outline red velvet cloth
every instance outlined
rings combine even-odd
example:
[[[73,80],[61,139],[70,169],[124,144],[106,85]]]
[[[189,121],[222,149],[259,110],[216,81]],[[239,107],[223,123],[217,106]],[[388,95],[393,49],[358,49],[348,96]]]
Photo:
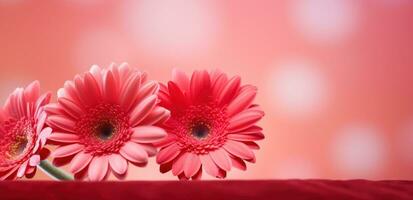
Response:
[[[170,200],[174,199],[187,200],[259,200],[282,199],[294,200],[299,199],[315,199],[319,200],[326,199],[330,200],[343,199],[372,199],[376,200],[383,199],[413,199],[413,181],[366,181],[362,180],[346,181],[312,180],[288,180],[284,181],[197,181],[193,182],[161,181],[119,182],[23,182],[19,181],[13,182],[0,182],[0,200],[17,199],[43,200],[66,199],[77,199],[93,200],[102,199],[121,200],[133,199]]]

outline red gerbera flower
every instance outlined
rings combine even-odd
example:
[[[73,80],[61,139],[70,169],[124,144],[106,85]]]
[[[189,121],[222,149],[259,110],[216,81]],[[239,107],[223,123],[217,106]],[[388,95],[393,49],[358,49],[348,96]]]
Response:
[[[263,139],[262,129],[255,124],[265,115],[257,105],[252,104],[257,91],[256,87],[249,85],[241,86],[241,81],[239,77],[227,78],[226,74],[216,71],[210,73],[206,71],[195,71],[190,79],[182,72],[174,70],[172,79],[167,86],[163,86],[160,93],[161,105],[171,111],[171,118],[166,122],[164,127],[168,133],[168,137],[161,143],[161,149],[157,156],[157,161],[160,165],[160,171],[164,173],[170,171],[181,179],[201,179],[202,169],[215,178],[225,178],[227,173],[233,166],[242,170],[246,170],[246,165],[244,161],[255,162],[255,156],[252,150],[260,148],[254,141]]]
[[[49,139],[53,141],[59,146],[52,154],[56,165],[70,164],[70,171],[75,174],[75,178],[82,179],[86,177],[93,181],[103,180],[111,170],[119,178],[123,178],[127,171],[128,163],[132,163],[138,166],[146,166],[149,156],[154,156],[157,151],[153,144],[166,136],[166,131],[156,126],[164,122],[169,116],[169,111],[158,106],[157,92],[159,88],[158,82],[147,81],[147,75],[129,67],[124,64],[120,66],[112,66],[108,69],[102,69],[94,65],[90,71],[75,77],[73,81],[67,81],[64,87],[58,91],[58,103],[47,106],[47,112],[51,114],[47,121],[54,130]]]
[[[52,130],[44,126],[47,116],[44,110],[44,106],[49,103],[50,97],[50,92],[40,96],[40,87],[39,82],[35,81],[25,88],[18,88],[8,98],[4,107],[0,111],[0,180],[11,180],[25,176],[29,178],[34,176],[38,165],[40,161],[46,159],[50,152],[47,148],[43,148],[49,135]]]

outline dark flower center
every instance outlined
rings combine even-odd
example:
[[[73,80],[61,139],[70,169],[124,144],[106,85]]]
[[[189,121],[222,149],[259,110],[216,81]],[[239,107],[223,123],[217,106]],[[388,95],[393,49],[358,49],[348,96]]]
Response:
[[[129,141],[130,135],[129,116],[125,113],[123,111],[119,105],[102,103],[90,108],[81,118],[77,123],[75,128],[80,138],[81,142],[85,147],[85,152],[89,153],[96,156],[111,154],[118,151],[126,141]]]
[[[96,134],[98,138],[103,140],[107,140],[111,139],[115,132],[116,132],[115,127],[112,123],[108,122],[104,122],[98,126],[97,127]]]
[[[193,136],[198,139],[204,139],[209,136],[210,131],[210,127],[203,123],[199,123],[192,127],[191,133],[192,135]]]

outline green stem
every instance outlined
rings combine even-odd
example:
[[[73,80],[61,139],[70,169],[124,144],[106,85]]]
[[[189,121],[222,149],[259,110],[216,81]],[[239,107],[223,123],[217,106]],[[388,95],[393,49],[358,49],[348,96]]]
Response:
[[[43,160],[39,165],[40,169],[47,174],[47,175],[56,180],[67,181],[74,180],[73,176],[62,170],[56,167],[48,161],[47,160]]]

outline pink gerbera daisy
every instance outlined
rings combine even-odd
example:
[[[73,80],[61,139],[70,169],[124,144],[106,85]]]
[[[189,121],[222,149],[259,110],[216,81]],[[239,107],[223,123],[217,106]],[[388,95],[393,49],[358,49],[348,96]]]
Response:
[[[161,105],[171,111],[171,118],[166,122],[164,127],[168,133],[168,137],[160,143],[161,149],[157,156],[157,162],[161,165],[159,170],[163,173],[170,171],[181,179],[200,179],[203,170],[213,177],[224,178],[232,166],[246,171],[246,165],[244,161],[255,162],[255,156],[252,150],[260,148],[254,141],[263,139],[262,129],[255,124],[264,116],[264,112],[260,110],[258,106],[252,103],[257,91],[256,87],[249,85],[241,86],[239,77],[228,78],[225,74],[218,71],[209,72],[205,71],[195,71],[190,79],[182,71],[174,70],[172,79],[167,86],[162,86],[160,94]]]
[[[40,161],[46,159],[50,151],[44,147],[47,138],[53,130],[44,126],[47,116],[44,110],[44,106],[49,103],[50,97],[50,92],[40,96],[40,89],[39,82],[35,81],[25,88],[18,88],[8,98],[4,107],[0,109],[0,180],[12,180],[26,176],[28,179],[34,176],[38,165]]]
[[[76,76],[73,81],[67,81],[62,89],[58,90],[58,103],[49,105],[46,110],[50,115],[48,122],[54,130],[49,139],[59,146],[52,154],[55,165],[70,164],[70,171],[75,174],[75,179],[83,179],[87,177],[93,181],[99,181],[105,179],[111,170],[119,178],[125,177],[129,163],[139,166],[146,166],[149,156],[154,156],[157,151],[153,144],[166,136],[166,132],[157,126],[165,121],[169,116],[169,111],[158,106],[157,94],[159,87],[157,82],[147,80],[147,74],[123,65],[117,66],[113,65],[108,69],[102,69],[97,66],[93,66],[90,71]]]

